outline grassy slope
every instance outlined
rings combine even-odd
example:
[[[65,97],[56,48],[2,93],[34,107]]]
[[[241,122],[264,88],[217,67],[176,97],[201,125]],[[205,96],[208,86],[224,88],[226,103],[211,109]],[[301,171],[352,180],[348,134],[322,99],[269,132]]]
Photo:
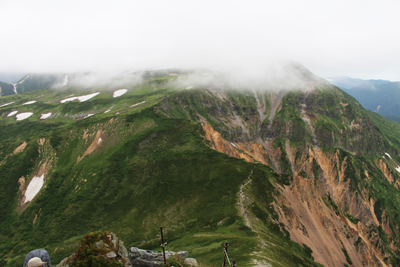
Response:
[[[0,80],[0,86],[1,90],[0,91],[1,91],[0,96],[6,96],[14,94],[13,87],[13,85],[9,83],[1,82]]]
[[[314,94],[309,96],[307,104],[309,114],[314,115],[311,119],[315,129],[318,143],[326,153],[338,151],[341,163],[346,157],[348,159],[345,178],[350,180],[351,190],[363,194],[362,190],[369,192],[367,198],[378,200],[374,207],[378,220],[382,223],[382,215],[384,210],[390,223],[390,229],[394,235],[389,238],[381,227],[371,227],[370,231],[379,234],[382,242],[378,244],[379,248],[389,253],[393,264],[398,264],[400,258],[390,247],[390,242],[398,246],[399,226],[400,206],[398,189],[388,181],[382,172],[376,165],[376,161],[381,159],[385,152],[390,153],[399,163],[399,153],[400,145],[398,137],[400,132],[400,125],[386,120],[379,115],[366,110],[352,97],[334,87],[320,89]],[[311,137],[304,122],[300,117],[302,92],[289,92],[285,95],[281,108],[274,117],[273,128],[277,138],[274,143],[275,147],[279,147],[282,152],[280,162],[283,168],[283,173],[291,174],[291,166],[287,159],[285,151],[285,141],[287,137],[293,146],[303,145],[310,141]],[[230,105],[221,101],[219,105],[215,104],[216,98],[199,90],[192,93],[186,92],[179,94],[168,100],[169,107],[165,111],[175,117],[187,118],[195,117],[197,113],[201,114],[206,120],[216,128],[222,129],[221,133],[230,140],[241,139],[239,131],[237,138],[234,128],[224,130],[224,125],[214,120],[215,117],[227,114]],[[231,97],[239,114],[246,114],[241,110],[250,110],[250,106],[255,104],[239,100],[241,98]],[[400,179],[399,173],[389,166],[395,182]],[[350,210],[346,203],[341,203],[344,208],[343,214],[351,218],[349,214]],[[199,101],[204,105],[198,105]]]
[[[251,193],[260,201],[254,205],[255,212],[263,222],[270,241],[276,244],[265,250],[268,256],[287,266],[295,266],[299,263],[306,265],[312,264],[309,253],[289,240],[287,233],[270,220],[277,217],[268,205],[274,198],[277,177],[269,167],[233,158],[210,149],[201,136],[203,132],[200,125],[186,120],[166,119],[156,114],[151,107],[159,101],[158,97],[169,92],[154,92],[153,86],[145,85],[134,90],[116,103],[113,112],[126,112],[126,115],[102,114],[80,121],[60,117],[42,121],[38,121],[39,113],[56,110],[64,114],[80,109],[84,112],[109,108],[113,101],[108,101],[109,93],[104,92],[92,100],[84,103],[57,104],[51,101],[47,107],[34,106],[39,112],[27,120],[15,123],[4,115],[13,108],[30,109],[34,108],[17,105],[46,93],[44,97],[49,101],[60,98],[60,92],[50,90],[34,91],[27,94],[13,96],[3,102],[18,100],[16,106],[0,109],[3,114],[0,123],[12,131],[5,131],[1,136],[2,157],[7,161],[0,168],[0,183],[5,190],[0,191],[2,214],[0,222],[0,238],[7,241],[0,243],[0,254],[2,259],[7,259],[7,266],[20,266],[26,253],[32,249],[40,247],[48,249],[55,264],[71,253],[76,242],[88,231],[103,230],[114,231],[128,246],[140,246],[144,248],[158,248],[160,241],[157,237],[159,225],[163,225],[170,249],[187,250],[202,262],[219,265],[222,258],[221,251],[223,242],[230,241],[230,257],[242,265],[248,264],[251,259],[250,253],[258,247],[256,235],[245,226],[236,209],[237,193],[240,186],[253,170],[254,181]],[[58,158],[56,169],[47,180],[46,187],[24,211],[18,211],[18,178],[22,176],[32,177],[36,170],[37,140],[43,137],[49,139]],[[110,138],[103,141],[101,147],[75,165],[77,156],[81,155],[87,146],[82,137],[85,130],[93,132],[102,128]],[[24,140],[28,142],[27,148],[21,153],[5,158]],[[129,105],[145,100],[150,103],[130,110]],[[115,124],[108,126],[110,118],[115,118]],[[32,225],[35,214],[39,214],[38,220]],[[23,131],[29,124],[30,132]]]

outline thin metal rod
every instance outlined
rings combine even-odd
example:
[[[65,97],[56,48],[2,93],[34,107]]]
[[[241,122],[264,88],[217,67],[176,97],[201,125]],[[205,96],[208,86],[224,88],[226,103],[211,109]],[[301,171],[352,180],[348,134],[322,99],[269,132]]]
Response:
[[[226,258],[227,252],[228,246],[229,246],[228,242],[226,242],[223,247],[224,247],[224,259],[222,267],[226,267],[226,260],[227,256]]]
[[[163,248],[163,252],[164,264],[166,264],[166,260],[165,249],[165,245],[164,241],[163,234],[162,226],[160,226],[161,237],[162,241],[161,247]]]

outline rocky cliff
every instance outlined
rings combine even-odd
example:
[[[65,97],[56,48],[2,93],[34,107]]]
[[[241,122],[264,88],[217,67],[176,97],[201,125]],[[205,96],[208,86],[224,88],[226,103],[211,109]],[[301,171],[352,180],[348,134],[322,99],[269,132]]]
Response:
[[[307,88],[291,91],[268,89],[228,90],[223,87],[210,87],[167,97],[162,104],[162,112],[171,117],[189,119],[201,122],[205,133],[205,137],[213,148],[230,156],[267,165],[285,177],[285,183],[278,185],[279,193],[273,204],[281,222],[289,233],[291,240],[311,248],[314,259],[325,266],[342,266],[346,264],[356,266],[397,266],[398,256],[398,228],[399,224],[396,220],[399,209],[389,210],[398,200],[387,200],[388,195],[397,198],[398,194],[397,188],[399,179],[398,164],[394,162],[390,155],[398,156],[398,149],[382,133],[362,107],[353,99],[336,87],[320,81],[309,81]],[[248,215],[247,211],[238,213],[245,217],[246,223],[254,232],[259,234],[261,230],[255,216]],[[251,207],[256,200],[247,198],[247,204],[240,207]],[[261,243],[268,242],[258,235]]]

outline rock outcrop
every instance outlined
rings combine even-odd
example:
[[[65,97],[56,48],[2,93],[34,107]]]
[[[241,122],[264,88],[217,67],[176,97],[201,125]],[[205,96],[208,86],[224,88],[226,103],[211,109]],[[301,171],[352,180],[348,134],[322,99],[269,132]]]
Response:
[[[162,252],[147,250],[140,249],[136,247],[130,247],[129,253],[125,246],[123,242],[119,239],[118,239],[116,235],[112,233],[109,237],[113,243],[115,247],[119,247],[117,252],[111,251],[104,255],[107,258],[116,260],[124,263],[124,267],[162,267],[164,260]],[[198,266],[196,259],[192,258],[188,258],[190,252],[184,251],[175,252],[171,251],[165,251],[166,259],[173,257],[175,257],[178,259],[183,260],[185,265],[194,267]],[[74,258],[75,253],[70,256],[62,260],[56,267],[68,267],[68,260]],[[99,248],[105,245],[103,241],[99,241],[94,245]]]
[[[153,251],[140,249],[136,247],[131,247],[129,251],[129,258],[131,263],[133,267],[161,267],[164,261],[162,252]],[[172,257],[176,257],[185,261],[185,264],[192,266],[198,266],[197,261],[193,258],[188,258],[190,252],[184,251],[175,252],[171,251],[165,251],[166,259],[168,259]]]
[[[106,258],[111,259],[115,259],[120,262],[124,263],[123,267],[130,267],[132,266],[128,258],[128,251],[124,245],[123,241],[117,238],[117,237],[114,233],[110,233],[112,234],[108,236],[111,241],[118,250],[117,252],[111,251],[104,255]],[[57,266],[58,267],[68,267],[68,261],[69,259],[73,259],[76,254],[74,252],[72,255],[62,260]],[[102,241],[100,241],[95,244],[97,248],[103,247],[104,246],[108,246]]]

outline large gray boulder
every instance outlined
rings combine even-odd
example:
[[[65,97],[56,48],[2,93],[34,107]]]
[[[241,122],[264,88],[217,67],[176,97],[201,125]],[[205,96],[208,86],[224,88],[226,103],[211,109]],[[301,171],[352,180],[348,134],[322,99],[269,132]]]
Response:
[[[131,247],[129,251],[129,258],[133,267],[160,267],[162,266],[164,262],[163,253],[161,252],[146,250],[140,249],[136,247]],[[189,253],[186,251],[172,252],[174,251],[166,251],[165,253],[167,259],[174,256],[175,255],[183,260],[184,260],[189,257]]]
[[[191,258],[187,258],[184,260],[184,264],[190,266],[197,267],[198,265],[198,264],[196,260],[197,259]]]

